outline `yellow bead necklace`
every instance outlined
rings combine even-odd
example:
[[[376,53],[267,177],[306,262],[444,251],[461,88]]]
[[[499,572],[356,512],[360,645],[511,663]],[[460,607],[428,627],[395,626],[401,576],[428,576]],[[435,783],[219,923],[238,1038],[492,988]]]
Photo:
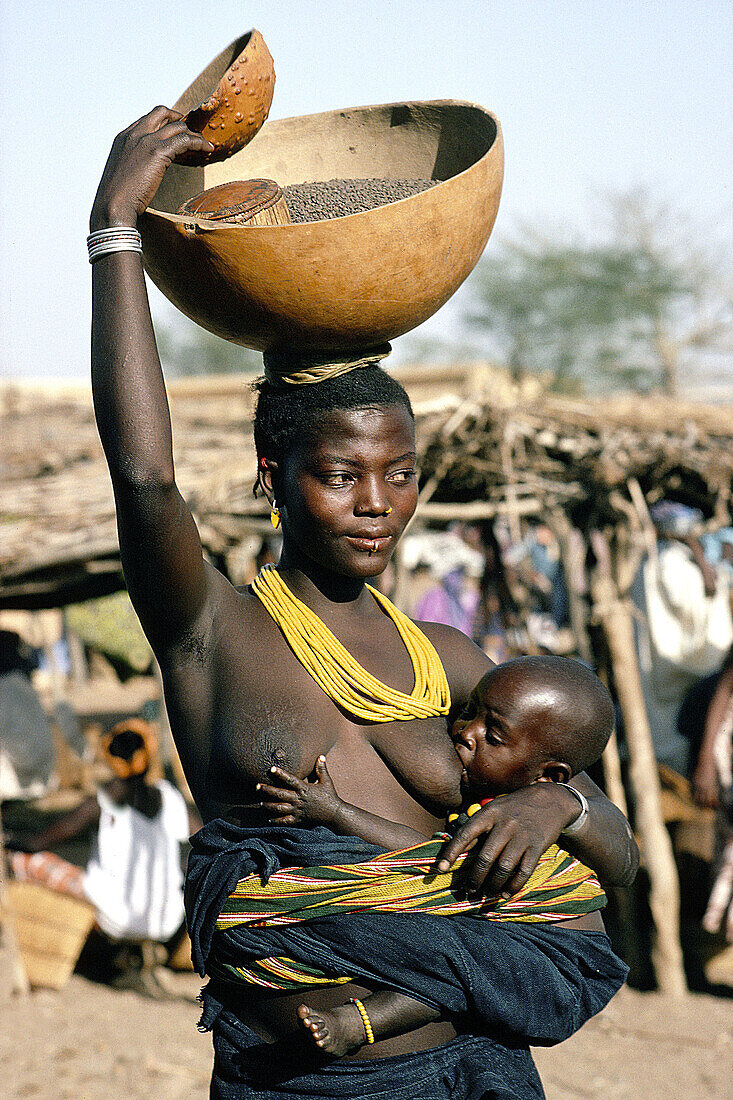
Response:
[[[253,590],[282,632],[294,654],[325,693],[350,714],[370,722],[387,722],[446,715],[450,707],[450,692],[443,666],[437,652],[425,634],[387,598],[370,585],[366,586],[397,628],[412,662],[416,682],[410,696],[390,687],[372,675],[359,664],[313,611],[292,593],[274,566],[265,566],[252,583]]]

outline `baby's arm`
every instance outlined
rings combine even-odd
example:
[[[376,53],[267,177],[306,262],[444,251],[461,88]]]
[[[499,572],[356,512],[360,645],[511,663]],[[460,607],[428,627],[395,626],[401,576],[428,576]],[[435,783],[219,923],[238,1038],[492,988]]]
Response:
[[[309,824],[323,824],[342,835],[359,837],[370,843],[392,850],[399,850],[413,846],[427,840],[426,836],[407,827],[384,819],[343,801],[338,795],[327,769],[324,756],[317,759],[314,771],[315,781],[301,780],[277,767],[270,768],[270,774],[280,785],[260,783],[257,789],[262,793],[262,806],[270,812],[273,822],[286,825]]]
[[[321,756],[316,762],[313,781],[301,780],[277,767],[270,768],[270,774],[280,785],[260,783],[257,788],[263,796],[262,805],[269,811],[275,823],[289,825],[322,823],[341,835],[356,836],[390,850],[399,850],[423,842],[427,837],[409,828],[391,822],[345,802],[339,797],[327,769],[325,757]],[[301,1024],[321,1050],[338,1057],[357,1050],[367,1042],[364,1020],[352,1001],[327,1011],[316,1011],[303,1004],[297,1009]],[[406,995],[386,990],[364,998],[374,1040],[405,1033],[439,1018],[438,1011]]]

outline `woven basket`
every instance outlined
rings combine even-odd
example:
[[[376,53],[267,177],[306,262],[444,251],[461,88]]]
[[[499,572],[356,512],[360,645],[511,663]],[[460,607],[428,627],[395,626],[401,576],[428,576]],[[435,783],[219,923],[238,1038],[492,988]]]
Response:
[[[234,181],[213,187],[191,198],[179,208],[178,214],[182,216],[220,222],[224,221],[255,226],[290,224],[290,215],[281,189],[275,181],[267,179],[253,179],[241,181]]]
[[[58,989],[64,986],[71,974],[95,920],[95,909],[91,904],[53,891],[44,885],[32,882],[11,882],[5,886],[5,909],[14,923],[17,941],[23,963],[30,985]]]

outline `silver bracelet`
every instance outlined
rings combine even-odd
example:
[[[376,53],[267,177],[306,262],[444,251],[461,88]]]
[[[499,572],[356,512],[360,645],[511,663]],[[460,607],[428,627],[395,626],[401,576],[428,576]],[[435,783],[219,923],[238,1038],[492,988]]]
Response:
[[[580,810],[578,816],[567,826],[561,831],[561,835],[566,836],[571,836],[576,834],[582,829],[586,822],[589,814],[589,808],[587,800],[583,794],[578,790],[570,785],[565,783],[558,783],[557,785],[564,788],[572,793],[578,801],[580,805]]]
[[[100,230],[88,234],[87,243],[90,264],[108,254],[125,251],[130,251],[142,255],[143,251],[141,236],[136,228],[124,226],[115,226]]]

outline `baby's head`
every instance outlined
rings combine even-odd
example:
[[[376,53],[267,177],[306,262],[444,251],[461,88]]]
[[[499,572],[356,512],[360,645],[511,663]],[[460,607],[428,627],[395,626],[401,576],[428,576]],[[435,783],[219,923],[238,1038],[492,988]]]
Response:
[[[596,675],[583,664],[568,658],[552,656],[519,657],[497,666],[483,677],[474,690],[468,705],[453,725],[452,738],[464,769],[463,782],[464,792],[476,797],[490,797],[524,787],[539,780],[566,782],[573,775],[584,770],[599,758],[614,728],[614,708],[610,695]]]

